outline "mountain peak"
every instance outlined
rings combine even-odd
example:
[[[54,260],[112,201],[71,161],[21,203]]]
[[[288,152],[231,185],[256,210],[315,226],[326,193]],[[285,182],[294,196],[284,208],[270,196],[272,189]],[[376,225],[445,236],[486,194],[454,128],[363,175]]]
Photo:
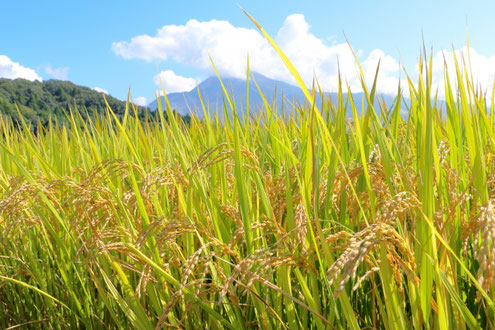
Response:
[[[274,96],[278,102],[278,106],[282,107],[282,95],[287,99],[303,102],[305,98],[301,90],[297,87],[281,81],[269,78],[262,74],[253,71],[249,80],[250,86],[250,93],[249,97],[251,106],[255,108],[264,106],[263,98],[261,96],[256,85],[258,85],[264,97],[271,103]],[[203,100],[210,108],[214,109],[223,107],[223,91],[220,82],[216,76],[210,76],[198,85]],[[167,94],[171,106],[179,113],[183,115],[188,115],[190,110],[197,110],[202,108],[200,100],[195,87],[193,90],[187,92],[173,93]],[[246,80],[240,77],[221,77],[224,85],[228,92],[234,96],[234,103],[244,105],[246,98]],[[155,101],[148,106],[152,109],[157,109],[157,102]]]

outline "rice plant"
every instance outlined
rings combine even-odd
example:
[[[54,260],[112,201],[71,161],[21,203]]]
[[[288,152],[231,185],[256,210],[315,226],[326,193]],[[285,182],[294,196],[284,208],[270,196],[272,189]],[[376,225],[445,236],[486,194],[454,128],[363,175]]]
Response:
[[[495,139],[493,98],[478,90],[470,76],[468,59],[456,64],[456,77],[445,74],[445,102],[439,102],[431,82],[431,56],[421,55],[419,80],[408,79],[408,101],[400,88],[391,107],[376,95],[376,79],[370,87],[361,79],[367,103],[356,104],[344,80],[340,82],[338,103],[324,97],[320,108],[315,105],[317,90],[309,91],[288,59],[258,24],[308,97],[304,105],[294,105],[291,117],[283,118],[269,100],[259,109],[234,104],[225,88],[225,108],[212,111],[204,103],[202,120],[195,115],[185,124],[166,103],[158,105],[159,118],[139,119],[130,104],[122,118],[117,118],[109,106],[105,115],[83,120],[76,109],[67,115],[67,126],[54,121],[34,135],[27,124],[17,130],[9,117],[0,119],[0,328],[34,328],[197,328],[262,329],[407,328],[464,329],[495,328]],[[221,122],[218,112],[233,113]]]

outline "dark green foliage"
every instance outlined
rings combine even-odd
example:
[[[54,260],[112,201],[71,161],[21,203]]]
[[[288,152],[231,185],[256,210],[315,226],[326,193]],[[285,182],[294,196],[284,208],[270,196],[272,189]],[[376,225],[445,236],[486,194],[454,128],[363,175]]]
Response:
[[[36,81],[32,82],[27,80],[21,79],[12,80],[8,79],[0,79],[0,114],[5,115],[12,118],[14,122],[19,122],[19,117],[16,105],[18,106],[20,111],[26,122],[36,129],[40,122],[42,126],[47,124],[50,118],[55,119],[60,123],[66,122],[66,118],[65,114],[71,110],[80,112],[83,118],[92,117],[105,111],[106,107],[105,101],[102,94],[89,88],[76,85],[71,82],[65,81],[51,80],[43,82]],[[109,95],[104,95],[112,110],[119,116],[125,112],[125,102],[117,99]],[[138,116],[142,119],[153,116],[149,108],[141,107],[137,107]]]

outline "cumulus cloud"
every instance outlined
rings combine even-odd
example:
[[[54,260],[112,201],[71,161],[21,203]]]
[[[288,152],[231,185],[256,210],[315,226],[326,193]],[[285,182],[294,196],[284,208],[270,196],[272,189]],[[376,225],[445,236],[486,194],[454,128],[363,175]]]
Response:
[[[221,74],[242,78],[245,78],[246,60],[249,53],[250,68],[267,76],[294,84],[294,80],[270,45],[257,30],[237,27],[226,21],[211,20],[203,23],[193,19],[182,25],[166,25],[158,30],[156,36],[142,35],[134,37],[129,41],[113,42],[112,47],[114,53],[126,59],[139,59],[147,61],[159,60],[161,61],[170,60],[194,67],[208,73],[212,73],[210,55]],[[275,37],[276,41],[299,71],[304,81],[310,86],[315,74],[324,90],[337,90],[339,66],[353,90],[359,90],[360,86],[355,61],[351,50],[346,43],[328,45],[310,32],[310,26],[301,13],[288,16]],[[378,60],[382,58],[382,69],[380,73],[379,88],[385,92],[396,88],[399,65],[391,56],[385,54],[380,50],[374,50],[366,57],[362,58],[362,52],[357,52],[363,65],[367,77],[374,74]]]
[[[95,86],[97,87],[93,87],[92,89],[100,93],[107,94],[108,94],[108,91],[102,88]]]
[[[294,80],[278,56],[268,43],[256,29],[236,27],[227,21],[214,20],[202,22],[193,19],[182,25],[166,25],[159,29],[155,36],[144,35],[136,36],[127,41],[113,42],[112,47],[114,53],[126,59],[138,59],[148,61],[172,61],[198,69],[204,73],[211,74],[212,70],[209,54],[222,75],[245,78],[246,58],[249,53],[250,68],[271,78],[294,84]],[[306,84],[310,86],[315,75],[324,91],[337,91],[339,70],[353,92],[358,92],[362,90],[354,57],[348,43],[337,43],[329,44],[311,33],[310,26],[301,13],[288,16],[274,37],[275,40],[296,67]],[[399,80],[400,66],[396,58],[379,49],[374,49],[369,54],[357,49],[356,54],[362,66],[366,82],[372,84],[378,62],[380,62],[377,90],[381,93],[392,94],[396,93]],[[474,77],[477,83],[490,89],[492,80],[495,76],[495,57],[486,57],[471,49],[471,59]],[[439,51],[434,55],[433,76],[433,83],[440,88],[439,95],[443,93],[443,63],[445,55],[450,71],[453,67],[453,53],[446,51]],[[420,74],[412,68],[412,78]],[[457,55],[466,52],[466,48],[460,48]],[[173,81],[173,71],[168,78]]]
[[[167,93],[180,92],[186,92],[191,90],[195,88],[198,84],[198,80],[193,78],[184,77],[176,74],[171,70],[167,70],[161,72],[154,77],[154,81],[157,86],[160,87],[160,79],[164,88]]]
[[[446,70],[454,88],[456,88],[457,75],[455,66],[456,60],[461,69],[465,64],[472,75],[473,83],[476,89],[480,89],[484,92],[488,92],[488,97],[491,98],[491,89],[493,85],[495,77],[495,56],[488,57],[480,54],[474,49],[465,46],[451,51],[445,50],[439,51],[434,54],[432,61],[432,83],[434,88],[438,90],[438,95],[443,99],[445,95],[445,84],[444,77]],[[464,78],[464,72],[462,72]]]
[[[47,65],[45,68],[45,72],[52,78],[59,80],[67,80],[68,76],[68,72],[70,69],[70,67],[64,67],[54,68],[50,65]]]
[[[141,106],[145,106],[147,105],[147,101],[146,97],[135,97],[137,98],[133,98],[132,101],[135,105]]]
[[[42,78],[32,69],[23,66],[16,62],[14,62],[8,57],[4,55],[0,55],[0,78],[4,78],[13,79],[21,78],[33,81],[35,80],[42,81]]]

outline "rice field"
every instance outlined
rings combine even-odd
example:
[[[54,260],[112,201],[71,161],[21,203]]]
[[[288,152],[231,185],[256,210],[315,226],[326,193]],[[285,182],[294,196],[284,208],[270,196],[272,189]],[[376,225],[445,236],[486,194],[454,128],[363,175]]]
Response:
[[[320,108],[314,106],[318,88],[308,91],[293,66],[266,34],[307,96],[307,103],[293,106],[291,117],[282,117],[268,98],[264,108],[254,109],[231,102],[225,85],[225,120],[205,107],[202,120],[195,116],[186,125],[167,104],[159,104],[159,119],[138,120],[130,104],[124,116],[117,118],[109,107],[105,115],[84,121],[75,109],[68,116],[68,126],[53,122],[35,136],[27,126],[17,130],[9,118],[0,118],[0,328],[125,328],[300,329],[381,328],[471,329],[495,327],[495,115],[491,97],[477,87],[469,72],[469,59],[456,64],[456,77],[445,76],[445,100],[440,101],[431,82],[431,57],[424,53],[419,64],[421,75],[398,90],[392,108],[376,95],[375,84],[362,84],[368,103],[355,105],[342,79],[337,103],[325,97]]]

